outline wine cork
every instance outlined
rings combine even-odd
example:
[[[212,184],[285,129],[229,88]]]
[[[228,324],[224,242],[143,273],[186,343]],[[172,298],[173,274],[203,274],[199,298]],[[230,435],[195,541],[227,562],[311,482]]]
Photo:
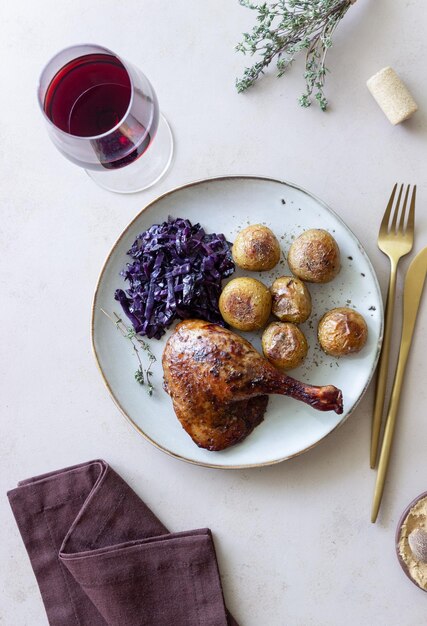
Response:
[[[390,67],[385,67],[373,76],[367,82],[367,87],[382,110],[392,124],[396,125],[407,119],[419,109],[410,92],[394,70]]]

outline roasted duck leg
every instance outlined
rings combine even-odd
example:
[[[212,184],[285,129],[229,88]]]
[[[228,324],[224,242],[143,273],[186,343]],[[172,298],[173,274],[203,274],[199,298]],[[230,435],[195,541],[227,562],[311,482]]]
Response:
[[[241,441],[262,421],[268,402],[268,394],[282,394],[300,400],[321,411],[333,410],[338,414],[342,413],[342,392],[332,385],[321,387],[304,384],[280,372],[258,353],[248,341],[228,330],[212,323],[199,320],[187,320],[180,323],[168,340],[163,354],[164,388],[172,399],[175,412],[183,427],[199,447],[217,451],[224,449]]]

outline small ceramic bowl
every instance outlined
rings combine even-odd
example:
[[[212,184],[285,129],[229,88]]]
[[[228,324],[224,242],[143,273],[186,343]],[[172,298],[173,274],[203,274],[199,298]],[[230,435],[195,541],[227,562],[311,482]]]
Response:
[[[427,491],[418,496],[407,506],[399,520],[396,531],[395,544],[397,556],[400,564],[403,570],[406,575],[411,581],[416,586],[423,591],[426,592],[427,590],[420,586],[412,577],[409,571],[405,562],[401,556],[399,550],[399,546],[401,531],[403,525],[412,508],[421,500],[427,497]]]

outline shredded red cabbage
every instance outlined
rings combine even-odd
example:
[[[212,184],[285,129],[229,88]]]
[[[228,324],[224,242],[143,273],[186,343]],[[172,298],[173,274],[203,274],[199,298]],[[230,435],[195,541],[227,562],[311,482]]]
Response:
[[[193,317],[224,325],[218,306],[222,280],[232,274],[235,268],[231,253],[231,245],[222,234],[207,234],[200,224],[192,225],[189,220],[169,217],[168,221],[161,224],[155,224],[138,236],[128,253],[134,260],[120,274],[130,284],[126,290],[116,289],[115,299],[119,301],[125,313],[130,320],[136,332],[151,338],[159,339],[176,318],[185,319]]]

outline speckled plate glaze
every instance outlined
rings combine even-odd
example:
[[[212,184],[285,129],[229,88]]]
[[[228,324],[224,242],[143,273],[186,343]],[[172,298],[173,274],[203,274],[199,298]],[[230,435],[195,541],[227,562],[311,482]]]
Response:
[[[104,381],[116,405],[136,430],[158,448],[177,458],[200,465],[225,469],[262,466],[280,462],[309,450],[345,421],[362,397],[374,372],[382,342],[383,312],[380,290],[374,270],[361,244],[340,218],[320,200],[295,185],[271,179],[254,177],[223,177],[195,182],[169,191],[146,206],[127,227],[114,245],[102,269],[95,292],[92,314],[92,341],[95,358]],[[198,448],[182,428],[173,411],[170,398],[162,389],[161,354],[170,330],[161,341],[152,340],[151,345],[156,357],[153,379],[156,389],[152,398],[134,380],[136,361],[130,346],[100,310],[121,313],[119,305],[114,299],[115,288],[125,286],[119,273],[129,259],[126,254],[137,235],[154,223],[167,219],[168,215],[183,217],[202,224],[209,232],[223,232],[231,242],[238,231],[249,224],[262,223],[271,228],[281,242],[283,254],[281,262],[273,271],[254,275],[269,285],[276,277],[290,273],[285,258],[291,241],[308,228],[324,228],[331,232],[338,242],[342,257],[342,270],[335,280],[325,285],[309,285],[313,301],[313,315],[303,326],[310,347],[307,359],[299,369],[293,370],[292,375],[311,384],[333,384],[342,389],[344,400],[344,413],[339,416],[334,413],[320,413],[304,404],[285,397],[271,396],[264,422],[242,443],[220,452],[211,452]],[[317,344],[316,331],[318,320],[327,310],[339,306],[351,306],[363,314],[369,327],[369,338],[366,346],[359,354],[338,360],[324,355]],[[261,332],[245,335],[259,350]]]

